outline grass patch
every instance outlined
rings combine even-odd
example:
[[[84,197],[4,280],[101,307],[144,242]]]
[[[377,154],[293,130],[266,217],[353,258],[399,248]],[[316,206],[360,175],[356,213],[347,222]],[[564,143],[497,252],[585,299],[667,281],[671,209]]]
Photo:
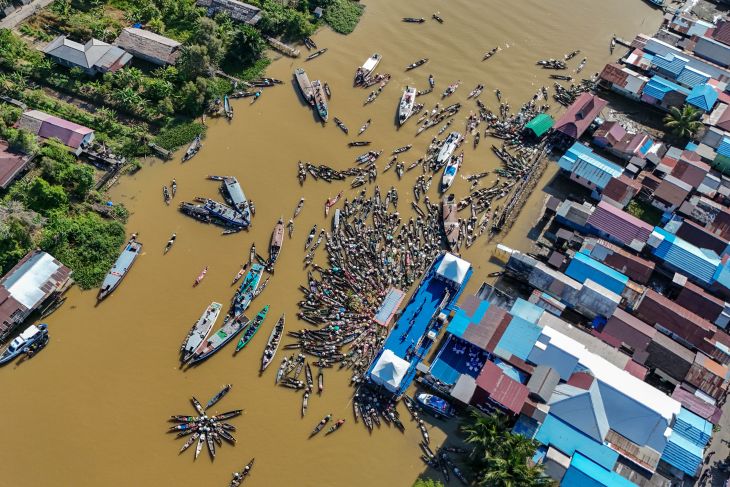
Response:
[[[645,202],[634,199],[629,202],[626,208],[626,212],[654,226],[658,226],[661,222],[662,214],[661,210],[658,209]]]
[[[234,65],[226,65],[222,66],[224,72],[225,72],[244,81],[249,81],[264,76],[267,67],[271,64],[271,60],[266,57],[262,57],[249,66],[244,68]]]
[[[341,34],[348,34],[354,31],[364,11],[364,6],[349,0],[335,0],[332,4],[325,8],[324,19],[330,26],[333,30]]]
[[[173,150],[188,144],[194,140],[196,136],[201,135],[205,133],[205,127],[200,123],[191,121],[177,124],[173,124],[162,129],[155,138],[154,142],[160,146],[168,150]]]

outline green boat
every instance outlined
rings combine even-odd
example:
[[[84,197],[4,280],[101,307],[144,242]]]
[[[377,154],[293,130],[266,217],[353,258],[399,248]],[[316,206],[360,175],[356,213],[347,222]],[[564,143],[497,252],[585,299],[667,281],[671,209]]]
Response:
[[[236,352],[237,352],[244,348],[257,332],[260,326],[263,322],[269,309],[269,305],[266,305],[257,315],[247,328],[245,332],[240,339],[238,343],[236,348]]]

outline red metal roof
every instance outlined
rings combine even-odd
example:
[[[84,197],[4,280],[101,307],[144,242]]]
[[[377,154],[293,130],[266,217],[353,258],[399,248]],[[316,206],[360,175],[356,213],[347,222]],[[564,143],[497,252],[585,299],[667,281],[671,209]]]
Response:
[[[646,284],[649,280],[655,268],[655,263],[628,252],[617,246],[605,240],[598,239],[597,244],[611,251],[602,261],[605,264],[628,276],[632,280],[641,284]]]
[[[676,232],[677,236],[698,247],[709,249],[715,251],[718,255],[722,255],[725,249],[728,245],[727,241],[709,231],[703,227],[690,220],[685,220],[679,227]]]
[[[645,367],[630,359],[625,366],[624,370],[628,372],[632,375],[640,379],[640,380],[644,380],[649,370]]]
[[[640,182],[633,180],[623,174],[617,178],[612,178],[603,190],[602,195],[621,204],[627,204],[629,199],[630,199],[640,191],[641,187]]]
[[[722,414],[722,410],[711,404],[699,398],[690,392],[682,388],[679,384],[672,394],[672,398],[680,402],[682,406],[701,417],[714,424],[718,423]]]
[[[722,312],[724,308],[724,301],[714,297],[698,286],[688,281],[684,286],[676,299],[677,303],[687,309],[710,321],[714,321]]]
[[[602,231],[616,239],[625,245],[630,245],[635,239],[645,243],[650,236],[653,229],[651,225],[606,202],[602,201],[597,205],[595,210],[587,220],[588,224]]]
[[[616,63],[610,63],[606,64],[599,76],[602,80],[624,87],[628,78],[628,74],[623,70],[621,65]]]
[[[575,139],[580,138],[594,120],[600,113],[603,108],[607,105],[606,101],[596,96],[589,93],[582,93],[576,100],[556,123],[554,129],[566,135]]]
[[[674,333],[693,345],[699,347],[705,339],[711,337],[716,331],[716,326],[675,302],[651,289],[648,289],[636,311],[638,316],[650,324],[657,324]]]
[[[7,143],[0,140],[0,188],[5,189],[27,165],[29,159],[27,156],[10,151]]]
[[[492,401],[496,402],[516,414],[520,413],[523,406],[528,397],[529,391],[527,386],[516,381],[505,375],[501,368],[492,362],[487,360],[476,380],[477,386],[487,393]]]
[[[730,22],[726,21],[720,21],[716,26],[712,35],[714,39],[724,44],[730,45]]]
[[[569,377],[567,382],[568,384],[581,389],[588,390],[593,383],[595,379],[595,377],[589,373],[585,372],[576,372]]]

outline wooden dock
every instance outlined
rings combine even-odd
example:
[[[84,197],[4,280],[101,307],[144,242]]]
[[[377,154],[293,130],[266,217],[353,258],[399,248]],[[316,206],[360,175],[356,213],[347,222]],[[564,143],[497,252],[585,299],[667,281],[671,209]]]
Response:
[[[252,86],[250,84],[240,79],[230,75],[220,70],[217,70],[213,72],[213,74],[219,77],[227,79],[232,82],[239,86],[248,87]]]
[[[149,142],[148,145],[150,148],[162,158],[166,160],[170,160],[172,157],[172,152],[163,148],[156,144],[152,142]]]
[[[300,56],[300,51],[278,40],[271,37],[266,37],[266,41],[270,44],[271,47],[280,52],[290,57],[296,58]]]

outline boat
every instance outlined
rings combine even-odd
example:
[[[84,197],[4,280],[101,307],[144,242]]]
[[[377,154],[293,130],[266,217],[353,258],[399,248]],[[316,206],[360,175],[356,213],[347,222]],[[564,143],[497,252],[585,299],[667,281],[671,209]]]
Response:
[[[307,48],[313,49],[317,49],[317,46],[315,42],[309,37],[304,37],[303,40],[304,43]]]
[[[221,421],[233,418],[239,416],[244,412],[241,408],[237,410],[233,410],[219,414],[210,418],[213,421]],[[235,428],[231,426],[230,428],[233,428],[232,431],[235,431]],[[222,426],[226,426],[223,423]]]
[[[483,84],[479,84],[468,94],[467,99],[475,98],[479,96],[483,90],[484,89],[484,85]]]
[[[320,118],[323,122],[327,122],[328,118],[328,107],[326,97],[325,97],[321,83],[319,80],[312,81],[312,86],[314,97],[315,103],[315,107]]]
[[[257,289],[265,266],[256,263],[252,265],[247,275],[234,296],[232,306],[232,313],[235,317],[241,314],[250,306],[250,304],[257,294]]]
[[[312,431],[310,434],[310,438],[318,434],[332,418],[332,414],[331,413],[327,415],[316,425],[316,426]]]
[[[308,401],[310,393],[307,389],[304,394],[303,397],[301,414],[303,418],[305,416],[308,408]]]
[[[199,438],[200,434],[199,432],[194,432],[188,440],[184,443],[179,452],[180,453],[184,452],[186,450]]]
[[[198,443],[196,447],[195,456],[194,454],[194,459],[197,459],[202,449],[203,445],[206,441],[206,433],[201,433],[198,439]]]
[[[422,58],[410,64],[405,68],[407,72],[408,71],[414,69],[428,62],[429,58]]]
[[[452,155],[456,148],[458,144],[461,137],[460,133],[455,131],[449,134],[445,140],[438,154],[436,159],[438,164],[443,164],[450,160]]]
[[[218,402],[231,390],[232,386],[231,384],[226,384],[220,391],[207,402],[205,409],[208,409],[214,405]]]
[[[499,47],[496,47],[485,53],[482,59],[482,61],[484,61],[492,57],[499,49]]]
[[[222,184],[222,193],[224,194],[226,201],[230,203],[232,208],[242,216],[244,221],[250,222],[253,211],[254,211],[241,186],[236,177],[231,176],[223,177]]]
[[[241,268],[233,279],[231,285],[235,284],[242,278],[246,271],[248,264],[246,263],[241,266]]]
[[[583,69],[587,63],[587,58],[584,57],[581,61],[577,67],[575,71],[576,73],[580,73]]]
[[[337,127],[341,129],[345,134],[349,134],[349,130],[347,127],[339,118],[335,117],[334,120]]]
[[[248,475],[250,475],[252,468],[254,464],[255,458],[252,458],[248,464],[242,469],[240,473],[236,471],[233,475],[233,478],[230,483],[229,487],[239,487]]]
[[[203,202],[203,208],[212,216],[221,221],[223,225],[236,228],[247,228],[250,224],[250,203],[247,209],[242,212],[241,210],[213,200],[205,198],[199,198],[198,200]]]
[[[324,435],[328,435],[338,430],[345,422],[345,418],[337,420],[337,421]]]
[[[455,413],[454,408],[445,400],[435,395],[424,393],[416,395],[416,400],[418,404],[438,418],[439,417],[449,418],[453,417]]]
[[[442,24],[444,21],[440,16],[435,13],[432,16],[433,19]]]
[[[163,185],[163,190],[162,188],[163,195],[163,199],[165,203],[165,204],[169,205],[170,204],[171,196],[167,186],[165,185]]]
[[[267,343],[262,358],[262,362],[260,371],[263,372],[272,362],[279,346],[283,332],[285,321],[285,316],[283,313],[273,328]]]
[[[463,161],[464,154],[463,152],[458,156],[452,157],[446,165],[443,172],[442,179],[440,189],[443,192],[450,188],[454,180],[460,166]]]
[[[398,113],[398,117],[399,125],[401,125],[411,116],[415,102],[416,94],[416,89],[412,87],[407,86],[402,96],[400,101]]]
[[[339,201],[343,194],[343,191],[340,191],[334,198],[330,198],[326,201],[325,206],[325,216],[328,216],[331,207],[332,208]]]
[[[571,59],[581,52],[580,50],[574,50],[564,55],[564,60],[566,60],[566,61]]]
[[[334,232],[337,232],[340,226],[341,212],[339,208],[335,209],[335,210],[332,222],[332,228]]]
[[[445,98],[451,95],[457,90],[460,85],[460,81],[458,81],[455,83],[450,84],[447,88],[442,94],[442,98]]]
[[[193,287],[195,287],[199,285],[205,277],[209,268],[206,265],[201,272],[197,277],[194,282]]]
[[[401,21],[408,23],[424,23],[425,21],[425,19],[423,18],[419,18],[405,17],[401,19],[403,20]]]
[[[266,316],[269,309],[269,305],[266,305],[256,316],[253,320],[249,325],[245,332],[241,337],[236,347],[236,353],[242,349],[246,346],[256,333],[265,319]]]
[[[314,106],[315,101],[314,96],[312,85],[305,71],[301,68],[297,68],[294,72],[295,79],[303,97],[310,105]]]
[[[347,143],[349,148],[354,147],[369,146],[371,143],[371,141],[355,141]]]
[[[239,315],[231,320],[216,331],[196,349],[195,353],[191,361],[191,365],[195,365],[200,363],[209,358],[237,336],[249,323],[249,319],[242,315]]]
[[[213,432],[209,432],[208,431],[206,441],[207,439],[207,447],[212,459],[215,459],[216,452],[215,451],[215,444],[213,440]]]
[[[224,95],[224,111],[227,118],[227,119],[231,120],[233,117],[233,110],[230,104],[230,101],[228,95]]]
[[[327,48],[323,48],[311,54],[306,57],[306,61],[308,61],[316,58],[323,54],[327,51]]]
[[[324,87],[324,91],[328,99],[331,99],[331,90],[329,85],[326,81],[323,86]]]
[[[317,226],[315,223],[312,228],[305,243],[305,250],[307,250],[311,244],[316,234],[317,230]]]
[[[195,138],[188,147],[184,155],[183,154],[182,162],[185,162],[190,159],[197,154],[201,147],[202,147],[201,136],[199,135],[195,137]]]
[[[362,66],[357,69],[354,80],[354,84],[357,85],[365,84],[369,77],[382,59],[382,57],[379,53],[375,53],[364,62]]]
[[[313,377],[312,373],[311,368],[308,362],[305,365],[305,374],[306,382],[308,390],[312,391],[313,385]]]
[[[191,399],[191,402],[196,410],[200,415],[204,415],[205,411],[200,402],[193,396]]]
[[[191,329],[182,344],[180,349],[181,357],[181,362],[185,363],[191,359],[196,350],[205,339],[217,320],[223,305],[213,301],[206,309]]]
[[[459,229],[458,214],[457,216],[458,207],[455,196],[454,194],[449,194],[442,202],[442,221],[447,242],[451,251],[456,253],[458,245]]]
[[[48,342],[48,333],[46,324],[41,324],[37,325],[32,325],[28,327],[16,337],[11,342],[4,351],[0,355],[0,365],[7,364],[19,356],[24,353],[28,353],[43,347]]]
[[[367,130],[371,123],[371,119],[368,119],[360,128],[358,134],[358,136],[365,132]]]
[[[97,296],[97,301],[101,301],[110,295],[116,289],[127,274],[138,257],[141,253],[143,244],[137,241],[134,234],[122,251],[114,264],[107,274],[103,281]]]
[[[273,266],[277,260],[281,250],[283,244],[284,234],[284,230],[283,217],[280,217],[275,226],[273,230],[270,242],[269,253],[269,266]]]
[[[562,75],[551,74],[550,76],[549,74],[549,78],[556,80],[568,81],[572,81],[574,79],[570,76]]]

